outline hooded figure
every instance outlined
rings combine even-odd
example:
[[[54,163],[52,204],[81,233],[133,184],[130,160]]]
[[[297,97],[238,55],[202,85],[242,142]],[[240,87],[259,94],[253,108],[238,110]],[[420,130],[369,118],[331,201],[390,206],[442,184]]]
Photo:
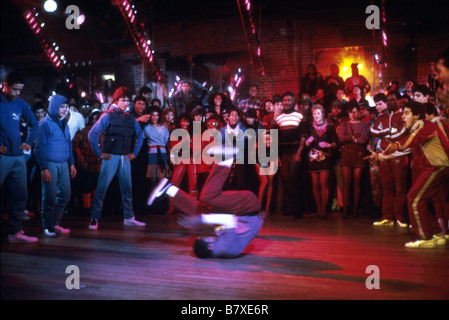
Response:
[[[60,233],[68,233],[71,231],[60,227],[60,222],[66,206],[70,199],[71,195],[70,178],[76,175],[70,132],[67,122],[66,116],[68,111],[68,101],[65,97],[58,95],[54,95],[50,102],[47,116],[39,124],[39,129],[38,136],[36,141],[35,154],[37,162],[41,170],[42,182],[42,215],[44,235],[49,237],[53,237]]]
[[[61,105],[68,104],[68,100],[64,97],[59,95],[54,95],[50,102],[47,116],[39,124],[39,131],[35,150],[37,161],[41,169],[42,170],[46,169],[48,161],[61,162],[69,161],[70,165],[74,164],[74,160],[72,151],[69,127],[67,125],[68,120],[66,118],[67,110],[62,118],[59,114]]]

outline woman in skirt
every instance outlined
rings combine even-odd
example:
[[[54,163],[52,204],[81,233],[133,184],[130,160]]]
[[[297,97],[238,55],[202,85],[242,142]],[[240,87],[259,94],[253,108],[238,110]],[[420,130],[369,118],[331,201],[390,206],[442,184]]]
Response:
[[[340,125],[339,132],[339,139],[341,146],[341,165],[343,177],[343,215],[346,219],[347,214],[350,190],[352,181],[353,190],[352,211],[352,215],[357,216],[357,209],[360,192],[360,182],[365,164],[365,160],[364,159],[367,145],[369,141],[369,122],[362,122],[359,118],[359,107],[357,103],[350,102],[348,105],[349,121],[344,122]]]
[[[149,122],[144,129],[144,133],[149,148],[147,178],[151,178],[152,185],[156,185],[159,179],[169,176],[168,156],[166,146],[169,139],[169,132],[166,126],[161,123],[161,108],[153,106],[149,108],[150,115]]]
[[[334,126],[328,123],[324,117],[325,111],[322,105],[317,104],[312,107],[313,124],[310,128],[310,136],[305,143],[309,147],[307,161],[308,159],[308,172],[310,172],[311,176],[313,192],[317,208],[317,217],[324,220],[326,217],[326,209],[329,196],[329,177],[332,165],[331,150],[337,148],[337,135]]]

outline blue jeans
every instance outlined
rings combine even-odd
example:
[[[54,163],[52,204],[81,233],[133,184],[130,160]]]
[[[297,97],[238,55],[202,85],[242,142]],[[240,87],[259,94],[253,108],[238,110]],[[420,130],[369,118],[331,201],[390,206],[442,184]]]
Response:
[[[101,216],[103,207],[103,202],[109,185],[113,178],[117,174],[122,197],[122,204],[124,208],[124,218],[126,219],[134,217],[132,200],[131,166],[125,155],[112,155],[113,159],[109,160],[103,159],[99,178],[93,203],[91,210],[91,218],[94,219],[99,220]]]
[[[42,182],[42,207],[41,211],[43,228],[47,229],[55,226],[56,225],[60,225],[63,214],[66,206],[70,200],[71,194],[71,190],[69,166],[67,162],[54,162],[48,161],[48,169],[51,175],[51,179],[50,182]]]
[[[9,234],[15,234],[22,230],[22,220],[27,203],[27,169],[25,160],[23,156],[10,156],[2,155],[0,158],[0,186],[3,186],[4,181],[7,185],[9,190],[9,210],[8,214],[9,230]]]

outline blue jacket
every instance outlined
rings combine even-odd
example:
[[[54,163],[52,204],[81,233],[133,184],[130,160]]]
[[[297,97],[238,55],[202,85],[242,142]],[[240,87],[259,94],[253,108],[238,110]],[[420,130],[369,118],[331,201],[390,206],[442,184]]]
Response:
[[[59,95],[54,95],[50,102],[47,116],[39,122],[39,129],[38,136],[36,140],[35,154],[37,162],[41,170],[47,169],[48,165],[48,161],[57,162],[67,162],[71,165],[74,164],[74,158],[72,150],[72,146],[69,128],[67,124],[68,121],[65,117],[61,119],[59,117],[59,109],[64,102],[68,104],[68,100],[64,97]]]
[[[22,143],[20,131],[20,119],[23,118],[28,125],[28,135],[26,143],[32,146],[37,135],[38,129],[38,123],[30,107],[23,99],[19,98],[9,101],[0,93],[0,146],[6,146],[7,148],[5,155],[14,156],[19,156],[24,154],[20,147]]]

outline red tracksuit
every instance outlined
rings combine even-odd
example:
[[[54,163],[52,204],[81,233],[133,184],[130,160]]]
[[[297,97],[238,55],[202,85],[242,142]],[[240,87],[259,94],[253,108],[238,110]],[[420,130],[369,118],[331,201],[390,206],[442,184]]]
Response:
[[[407,211],[406,196],[407,191],[406,189],[407,173],[408,155],[402,155],[390,160],[380,161],[379,167],[382,193],[382,219],[394,220],[395,219],[403,222]],[[397,141],[404,137],[407,133],[402,120],[402,112],[398,111],[394,113],[387,113],[379,115],[370,131],[373,137],[381,138],[380,147],[384,151],[389,143]]]
[[[435,217],[428,208],[428,204],[432,199],[439,198],[441,204],[445,207],[447,212],[449,201],[448,197],[449,187],[449,126],[445,123],[436,124],[425,120],[420,120],[413,125],[410,135],[409,135],[396,144],[400,150],[411,148],[412,152],[412,165],[415,169],[420,168],[413,171],[418,174],[415,178],[413,185],[407,195],[407,201],[409,212],[409,218],[415,232],[423,239],[429,239],[435,234],[442,232]]]

